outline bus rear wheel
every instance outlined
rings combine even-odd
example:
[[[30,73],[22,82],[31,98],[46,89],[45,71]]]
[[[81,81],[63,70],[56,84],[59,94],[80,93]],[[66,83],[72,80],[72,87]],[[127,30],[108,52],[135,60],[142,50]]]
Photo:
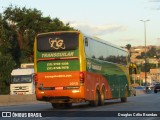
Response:
[[[100,104],[101,106],[105,104],[105,91],[104,90],[106,89],[102,89],[102,93],[100,95]]]
[[[90,105],[94,107],[98,106],[99,104],[100,106],[100,101],[101,97],[100,99],[100,94],[98,90],[96,90],[96,99],[92,101],[90,101]]]

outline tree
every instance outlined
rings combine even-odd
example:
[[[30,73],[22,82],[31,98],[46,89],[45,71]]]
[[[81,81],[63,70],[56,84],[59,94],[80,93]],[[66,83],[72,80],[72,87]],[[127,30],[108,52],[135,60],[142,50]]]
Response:
[[[154,57],[159,58],[159,55],[156,53],[158,53],[158,49],[157,51],[155,47],[153,47],[147,52],[146,53],[146,57],[149,58],[156,58]],[[141,59],[145,57],[145,52],[142,52],[141,55],[140,55],[136,57],[137,59]]]
[[[33,45],[35,36],[37,33],[48,32],[64,30],[73,30],[73,28],[69,26],[68,22],[66,25],[61,21],[58,18],[52,19],[49,17],[44,17],[42,16],[42,12],[36,9],[28,9],[24,7],[22,8],[16,7],[18,6],[12,7],[12,5],[11,4],[4,12],[4,18],[7,22],[8,20],[12,26],[14,26],[17,33],[18,38],[17,38],[20,50],[20,62],[33,62]]]
[[[141,52],[141,55],[136,56],[137,59],[141,59],[145,58],[145,52]]]
[[[131,44],[127,44],[126,47],[126,48],[129,52],[130,57],[131,55]]]
[[[0,74],[0,94],[3,93],[8,93],[9,91],[10,90],[5,88],[7,88],[6,79],[7,81],[10,77],[11,70],[16,66],[16,62],[19,62],[17,61],[16,61],[16,57],[18,57],[18,54],[15,55],[15,54],[17,51],[16,39],[17,37],[15,32],[11,26],[10,27],[6,21],[5,22],[1,15],[0,14],[0,67],[1,65]],[[13,56],[14,55],[16,56]]]
[[[69,26],[69,23],[65,24],[57,18],[51,19],[53,18],[47,17],[43,17],[42,12],[36,9],[28,9],[24,7],[22,8],[15,6],[14,8],[11,4],[10,6],[6,8],[4,12],[0,16],[0,63],[1,67],[0,72],[0,87],[2,82],[3,85],[5,80],[6,81],[10,75],[12,69],[15,68],[19,67],[21,63],[28,62],[33,62],[33,45],[36,34],[44,32],[63,31],[74,30],[73,28]],[[1,86],[0,89],[2,90]]]
[[[129,52],[131,48],[131,44],[127,44],[126,47],[126,48]]]
[[[157,51],[155,47],[152,47],[146,54],[146,56],[150,58],[154,58],[154,56],[157,56]]]
[[[156,65],[152,63],[145,63],[147,64],[143,63],[145,64],[139,64],[141,65],[137,66],[140,70],[141,69],[142,72],[149,72],[151,68],[152,69],[156,68]],[[145,67],[146,64],[146,69]]]

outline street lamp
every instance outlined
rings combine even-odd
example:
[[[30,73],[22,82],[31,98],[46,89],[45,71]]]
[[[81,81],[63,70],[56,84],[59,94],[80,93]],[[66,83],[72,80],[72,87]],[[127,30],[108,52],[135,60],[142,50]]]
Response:
[[[155,57],[154,55],[154,57],[156,60],[156,72],[157,70],[156,77],[156,78],[159,83],[159,67],[158,69],[159,60],[156,55]]]
[[[144,61],[145,59],[145,65],[144,63],[145,67],[144,65],[145,73],[145,85],[147,85],[147,79],[146,81],[147,76],[146,69],[146,22],[151,21],[149,20],[139,20],[142,21],[144,24],[144,35],[145,47],[145,57]]]

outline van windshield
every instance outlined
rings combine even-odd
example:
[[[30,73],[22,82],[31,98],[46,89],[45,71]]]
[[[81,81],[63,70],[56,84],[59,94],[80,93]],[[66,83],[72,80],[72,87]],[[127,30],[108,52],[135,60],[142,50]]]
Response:
[[[18,83],[16,84],[23,83],[31,83],[32,81],[32,76],[30,75],[19,75],[17,76],[12,76],[11,83],[13,84]]]

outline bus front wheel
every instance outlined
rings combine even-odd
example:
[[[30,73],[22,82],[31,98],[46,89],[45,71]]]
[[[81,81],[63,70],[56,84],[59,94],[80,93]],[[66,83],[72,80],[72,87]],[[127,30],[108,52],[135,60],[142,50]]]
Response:
[[[126,89],[125,96],[123,97],[121,97],[121,102],[127,102],[128,91],[126,87]]]
[[[64,104],[62,103],[51,103],[53,108],[57,109],[65,107],[64,106]]]
[[[72,103],[51,103],[53,108],[57,109],[62,108],[71,108],[72,107]]]
[[[121,102],[127,102],[127,97],[122,97],[121,100]]]

